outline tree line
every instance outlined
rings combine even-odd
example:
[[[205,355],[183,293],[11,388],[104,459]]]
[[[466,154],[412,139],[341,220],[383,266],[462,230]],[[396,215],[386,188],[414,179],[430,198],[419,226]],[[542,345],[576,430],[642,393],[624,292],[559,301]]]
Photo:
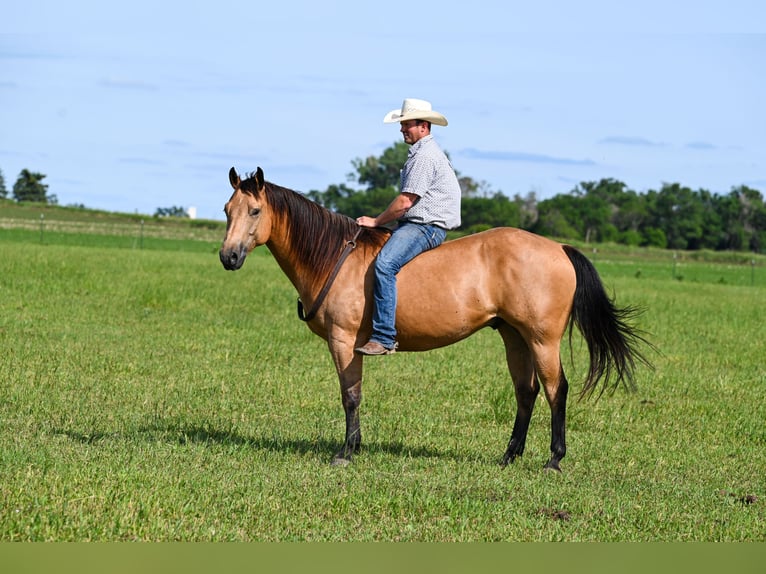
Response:
[[[58,200],[56,196],[48,193],[48,185],[41,181],[47,176],[37,172],[33,172],[25,168],[20,173],[12,189],[12,198],[17,201],[22,202],[36,202],[52,204],[57,204]],[[0,171],[0,199],[8,198],[8,192],[2,171]]]
[[[703,189],[694,190],[679,183],[665,183],[657,190],[638,193],[620,181],[610,178],[580,183],[569,192],[539,201],[534,192],[510,197],[500,191],[493,191],[487,183],[458,173],[463,197],[461,233],[472,233],[498,226],[518,227],[545,236],[588,242],[614,242],[634,246],[647,246],[684,250],[704,249],[766,252],[766,206],[762,192],[744,185],[733,187],[728,194],[722,195]],[[409,147],[405,142],[398,142],[384,150],[381,156],[351,160],[354,171],[348,174],[346,183],[332,184],[323,191],[311,190],[306,195],[321,205],[354,218],[363,215],[375,215],[384,209],[398,192],[400,170],[407,158]],[[42,182],[46,175],[23,169],[13,187],[13,200],[57,203],[57,196],[48,194],[48,185]],[[157,208],[156,216],[187,216],[182,207]],[[0,199],[9,194],[0,170]]]
[[[471,233],[498,226],[518,227],[545,236],[589,242],[614,242],[634,246],[647,246],[684,250],[706,249],[763,252],[766,248],[766,204],[760,191],[741,184],[723,196],[703,189],[694,190],[679,183],[665,183],[657,190],[639,193],[631,189],[623,182],[609,178],[577,184],[570,192],[539,201],[534,192],[510,197],[500,191],[492,191],[486,182],[480,182],[458,173],[462,194],[462,233]],[[348,183],[330,185],[325,191],[312,190],[307,195],[316,202],[351,217],[381,213],[398,191],[400,169],[406,160],[409,146],[400,142],[386,149],[381,156],[352,160],[354,171],[347,176]]]

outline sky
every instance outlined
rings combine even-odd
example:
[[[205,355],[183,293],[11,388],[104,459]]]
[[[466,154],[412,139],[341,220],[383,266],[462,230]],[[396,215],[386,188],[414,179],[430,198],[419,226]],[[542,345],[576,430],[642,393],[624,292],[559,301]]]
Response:
[[[397,124],[383,124],[383,116],[409,98],[427,99],[450,123],[432,132],[460,174],[484,183],[484,189],[512,196],[534,192],[539,200],[571,191],[581,182],[613,177],[639,193],[671,182],[722,194],[744,184],[766,193],[766,4],[762,0],[537,1],[446,2],[433,0],[262,2],[248,0],[120,1],[5,0],[0,19],[0,167],[9,193],[22,168],[41,173],[60,204],[151,215],[160,207],[195,207],[198,218],[223,219],[223,206],[230,195],[229,168],[244,174],[262,167],[267,180],[303,193],[349,182],[355,159],[378,155],[401,139]]]

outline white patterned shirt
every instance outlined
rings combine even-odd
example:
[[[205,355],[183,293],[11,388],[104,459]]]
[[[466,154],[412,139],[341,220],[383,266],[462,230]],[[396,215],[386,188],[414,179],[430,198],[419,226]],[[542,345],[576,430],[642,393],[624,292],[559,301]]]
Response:
[[[433,225],[446,229],[453,229],[460,226],[461,189],[455,172],[449,160],[430,133],[412,145],[401,173],[401,191],[420,197],[400,220]]]

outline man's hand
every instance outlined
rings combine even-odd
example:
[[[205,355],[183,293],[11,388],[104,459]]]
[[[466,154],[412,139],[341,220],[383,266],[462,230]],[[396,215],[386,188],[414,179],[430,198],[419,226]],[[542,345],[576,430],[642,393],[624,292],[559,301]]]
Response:
[[[376,218],[374,218],[367,216],[361,216],[356,219],[357,224],[362,227],[378,227]]]

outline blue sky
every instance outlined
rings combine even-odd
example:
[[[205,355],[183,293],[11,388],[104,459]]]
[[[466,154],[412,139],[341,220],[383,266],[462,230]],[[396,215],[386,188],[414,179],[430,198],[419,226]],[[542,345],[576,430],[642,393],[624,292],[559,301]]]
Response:
[[[399,2],[324,1],[259,3],[235,0],[170,2],[136,0],[126,3],[13,0],[4,3],[0,25],[0,166],[9,190],[22,168],[41,172],[60,203],[152,215],[157,207],[195,206],[199,217],[219,219],[230,191],[226,172],[232,166],[245,173],[261,166],[270,181],[304,192],[346,182],[354,159],[378,154],[401,138],[396,125],[382,124],[382,117],[408,97],[427,99],[449,119],[450,125],[433,131],[459,172],[511,196],[534,191],[540,199],[569,191],[579,183],[612,176],[640,193],[671,181],[724,194],[742,183],[766,192],[766,6],[761,0],[605,2]]]

